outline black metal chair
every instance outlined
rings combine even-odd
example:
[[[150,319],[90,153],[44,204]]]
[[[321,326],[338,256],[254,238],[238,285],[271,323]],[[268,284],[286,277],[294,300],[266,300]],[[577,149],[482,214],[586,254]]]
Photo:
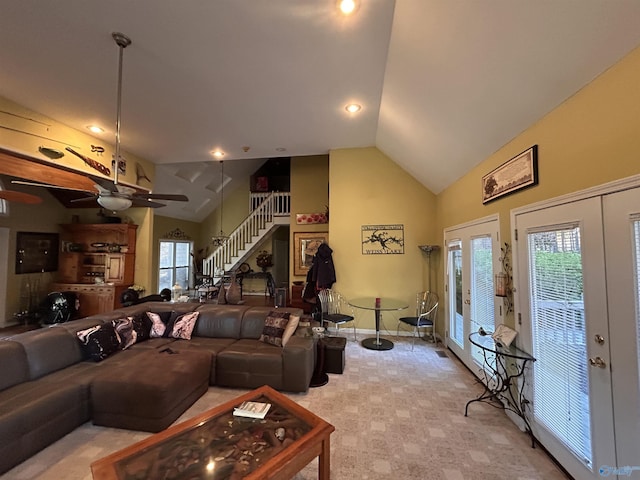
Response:
[[[399,319],[396,336],[399,336],[400,326],[405,325],[413,327],[412,338],[412,350],[416,339],[420,334],[420,330],[424,330],[431,329],[430,335],[432,342],[436,342],[435,331],[435,324],[438,306],[439,304],[438,297],[435,293],[424,291],[417,294],[416,315],[411,317],[403,317]],[[426,332],[423,334],[426,336]]]

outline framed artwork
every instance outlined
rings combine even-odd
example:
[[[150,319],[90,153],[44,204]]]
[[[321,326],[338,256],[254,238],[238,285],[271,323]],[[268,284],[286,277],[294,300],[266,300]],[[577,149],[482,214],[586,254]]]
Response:
[[[328,242],[328,232],[294,232],[294,275],[298,276],[298,275],[302,276],[307,274],[312,264],[313,258],[321,244]]]
[[[482,178],[482,199],[484,205],[498,198],[537,184],[538,182],[537,159],[537,144],[517,155],[490,172]]]
[[[404,227],[401,223],[394,225],[363,225],[361,229],[362,255],[376,254],[404,254]]]
[[[55,233],[25,232],[17,232],[16,243],[16,254],[15,273],[20,274],[58,271],[59,234]]]

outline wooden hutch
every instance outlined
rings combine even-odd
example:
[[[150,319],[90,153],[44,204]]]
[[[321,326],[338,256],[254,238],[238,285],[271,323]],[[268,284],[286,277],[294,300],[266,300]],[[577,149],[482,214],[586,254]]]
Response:
[[[63,230],[61,237],[62,251],[59,256],[58,282],[52,285],[53,289],[59,291],[70,291],[78,294],[80,303],[79,315],[83,317],[114,310],[118,307],[121,293],[134,283],[134,274],[137,224],[66,224],[61,226]]]

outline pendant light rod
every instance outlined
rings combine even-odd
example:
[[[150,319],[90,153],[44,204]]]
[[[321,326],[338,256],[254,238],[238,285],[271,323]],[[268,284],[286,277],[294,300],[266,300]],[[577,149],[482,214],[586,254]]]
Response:
[[[223,225],[223,214],[224,192],[224,164],[222,160],[220,161],[221,169],[221,190],[220,213],[220,236],[224,238]]]
[[[118,32],[113,32],[112,36],[119,48],[118,76],[117,87],[117,102],[116,125],[115,163],[114,184],[118,184],[118,173],[120,157],[120,140],[121,118],[122,86],[123,54],[124,49],[132,43],[130,38],[123,34]]]

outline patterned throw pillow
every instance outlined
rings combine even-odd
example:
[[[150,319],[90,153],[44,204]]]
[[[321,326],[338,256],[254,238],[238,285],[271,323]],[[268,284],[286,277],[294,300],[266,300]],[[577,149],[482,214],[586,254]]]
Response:
[[[260,340],[266,343],[278,346],[283,346],[283,335],[289,321],[290,313],[282,311],[270,311],[266,318],[263,331],[260,337]]]
[[[162,312],[160,313],[146,312],[147,317],[151,320],[152,323],[149,336],[152,338],[157,338],[164,337],[168,336],[167,325],[170,319],[172,312]]]
[[[284,348],[291,337],[292,337],[296,330],[300,320],[300,315],[290,315],[289,320],[286,327],[282,337],[282,345]]]
[[[190,312],[182,314],[178,314],[175,311],[173,315],[174,316],[168,324],[172,325],[169,337],[173,338],[190,340],[194,328],[200,312],[195,312]]]
[[[120,339],[112,324],[109,323],[96,326],[83,330],[77,332],[77,336],[81,344],[83,349],[88,356],[95,361],[98,362],[103,360],[120,349]]]
[[[120,348],[124,350],[136,343],[137,339],[137,333],[133,327],[133,322],[131,317],[127,317],[111,321],[121,341]]]

